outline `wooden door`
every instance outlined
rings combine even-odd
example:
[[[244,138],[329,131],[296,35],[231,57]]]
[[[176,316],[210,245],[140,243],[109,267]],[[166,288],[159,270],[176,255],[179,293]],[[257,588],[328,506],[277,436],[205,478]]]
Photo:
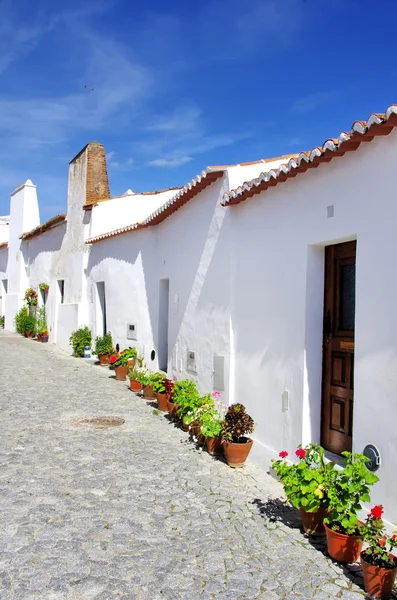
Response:
[[[352,434],[354,379],[354,342],[356,241],[326,247],[325,258],[325,288],[323,342],[323,387],[322,410],[322,445],[328,450],[336,454],[352,450]]]

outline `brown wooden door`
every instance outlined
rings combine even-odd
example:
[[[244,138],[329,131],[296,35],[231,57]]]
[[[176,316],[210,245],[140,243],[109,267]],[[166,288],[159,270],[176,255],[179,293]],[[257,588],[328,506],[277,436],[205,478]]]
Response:
[[[323,358],[322,436],[322,445],[328,450],[336,454],[352,450],[352,433],[354,378],[354,334],[355,312],[355,287],[356,241],[326,247],[325,258],[325,290],[324,313]]]

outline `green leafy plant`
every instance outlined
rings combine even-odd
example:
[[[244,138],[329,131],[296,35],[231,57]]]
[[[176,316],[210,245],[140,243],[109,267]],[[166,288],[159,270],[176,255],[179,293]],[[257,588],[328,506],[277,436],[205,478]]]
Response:
[[[152,388],[155,393],[160,394],[165,394],[166,390],[165,383],[165,379],[164,374],[158,374],[161,376],[152,379]]]
[[[72,333],[69,340],[71,345],[73,349],[73,356],[78,357],[84,357],[84,350],[86,345],[91,346],[92,339],[92,335],[90,330],[88,326],[84,326]]]
[[[185,424],[190,424],[193,419],[193,414],[200,404],[200,395],[197,389],[195,382],[189,379],[186,379],[175,382],[172,399],[175,404],[179,405],[178,412],[178,417],[184,420]]]
[[[138,373],[136,378],[139,384],[143,387],[145,387],[149,385],[151,380],[150,375],[150,374],[146,369],[142,368]]]
[[[137,355],[134,362],[134,367],[130,368],[127,374],[127,378],[138,380],[138,377],[143,368],[143,361],[144,361],[143,357]]]
[[[39,289],[44,293],[48,293],[49,288],[49,284],[45,283],[40,283],[39,285]]]
[[[24,319],[24,335],[29,334],[33,337],[36,333],[36,326],[37,324],[35,315],[31,314],[28,314]]]
[[[379,481],[378,477],[367,469],[366,463],[369,459],[361,454],[353,454],[349,452],[343,452],[342,454],[346,461],[346,466],[342,469],[335,468],[327,471],[327,480],[325,484],[327,491],[327,495],[329,506],[328,515],[324,520],[332,530],[348,535],[360,535],[360,531],[361,527],[357,515],[362,507],[362,502],[370,502],[370,496],[369,492],[370,486]]]
[[[113,348],[113,342],[111,333],[107,332],[102,336],[97,336],[95,340],[95,346],[93,354],[99,356],[113,353],[114,349]]]
[[[37,306],[38,302],[38,295],[36,291],[32,288],[28,288],[25,293],[24,300],[29,307],[32,307]]]
[[[136,359],[137,355],[137,348],[129,348],[117,354],[113,354],[109,359],[110,368],[115,368],[121,366],[128,366],[128,361],[131,359]]]
[[[25,330],[24,329],[24,325],[25,319],[28,315],[29,313],[28,309],[26,305],[24,305],[19,311],[16,315],[14,320],[15,324],[15,328],[16,330],[19,334],[23,334]]]
[[[43,306],[38,309],[36,317],[37,321],[37,334],[41,335],[42,336],[48,335],[48,327],[46,317],[46,311],[44,306]]]
[[[303,448],[299,446],[295,453],[300,462],[292,464],[285,462],[289,452],[283,451],[279,453],[279,460],[272,460],[272,465],[277,475],[283,484],[285,493],[288,500],[294,507],[298,509],[302,507],[306,512],[316,512],[324,504],[328,504],[328,495],[327,484],[329,480],[329,472],[335,468],[335,462],[326,463],[324,457],[324,449],[320,446],[316,444],[310,444]]]
[[[252,432],[254,428],[254,421],[250,415],[249,416],[243,404],[236,403],[229,406],[226,412],[222,425],[222,437],[226,440],[236,443],[245,443],[247,439],[246,436]]]
[[[377,505],[371,509],[362,528],[363,537],[368,546],[362,553],[362,556],[367,563],[383,568],[390,569],[397,567],[397,558],[390,555],[397,546],[397,534],[387,535],[382,518],[383,512],[383,505]]]
[[[220,413],[214,409],[213,411],[204,413],[201,417],[201,427],[200,431],[202,435],[206,438],[212,438],[220,436],[222,431],[222,417]]]
[[[5,319],[4,315],[2,316],[0,316],[0,328],[4,328],[5,323]]]

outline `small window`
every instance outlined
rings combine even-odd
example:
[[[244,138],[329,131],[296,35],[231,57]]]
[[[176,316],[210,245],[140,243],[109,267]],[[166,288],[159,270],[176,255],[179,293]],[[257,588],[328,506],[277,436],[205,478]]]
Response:
[[[65,303],[64,302],[64,280],[58,280],[59,291],[60,303],[61,304]]]

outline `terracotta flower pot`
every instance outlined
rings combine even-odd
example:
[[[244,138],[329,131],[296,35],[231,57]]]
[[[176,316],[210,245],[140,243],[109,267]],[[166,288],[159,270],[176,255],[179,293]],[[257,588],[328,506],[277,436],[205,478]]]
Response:
[[[185,432],[188,432],[189,430],[189,425],[184,423],[182,419],[180,426],[181,430]]]
[[[191,435],[197,438],[199,437],[201,428],[201,425],[194,422],[192,423],[191,424]]]
[[[105,366],[109,365],[109,354],[105,354],[101,355],[98,355],[99,363],[100,361],[100,366]]]
[[[177,420],[178,420],[178,414],[179,406],[181,405],[176,404],[170,400],[167,401],[169,414],[172,419],[176,421]]]
[[[25,332],[25,334],[24,334],[26,338],[32,338],[33,336],[34,335],[30,332]]]
[[[114,371],[115,369],[116,380],[121,381],[125,381],[127,374],[129,369],[128,366],[117,366],[119,367],[115,367]]]
[[[131,370],[134,367],[135,363],[135,359],[133,358],[129,358],[128,361],[128,366]]]
[[[325,533],[325,528],[323,520],[328,514],[328,509],[327,505],[321,505],[317,512],[307,512],[302,506],[299,510],[301,517],[304,530],[308,535],[313,536],[323,536]]]
[[[133,391],[138,392],[142,390],[142,387],[136,379],[130,379],[130,389]]]
[[[250,438],[244,438],[245,442],[237,443],[228,441],[224,439],[222,442],[226,459],[229,466],[233,468],[238,468],[243,467],[246,460],[251,450],[254,441]]]
[[[42,335],[41,334],[37,334],[37,341],[40,342],[41,342],[42,338]]]
[[[360,536],[343,534],[333,530],[325,524],[324,525],[326,534],[328,554],[335,560],[339,562],[349,563],[357,561],[362,550],[363,542],[362,538]]]
[[[155,395],[157,400],[159,410],[165,412],[168,410],[168,405],[167,401],[166,394],[160,394],[156,393]]]
[[[145,386],[143,389],[143,398],[146,400],[151,400],[155,399],[155,395],[153,390],[151,386],[149,385],[150,386]]]
[[[368,563],[363,557],[363,553],[361,553],[360,560],[363,572],[365,591],[371,596],[375,598],[387,599],[391,597],[392,590],[397,573],[397,559],[391,554],[388,556],[395,561],[396,567],[391,569],[379,567]]]
[[[208,451],[211,456],[219,456],[223,455],[223,448],[222,441],[220,436],[217,436],[213,438],[206,438],[206,443]]]

